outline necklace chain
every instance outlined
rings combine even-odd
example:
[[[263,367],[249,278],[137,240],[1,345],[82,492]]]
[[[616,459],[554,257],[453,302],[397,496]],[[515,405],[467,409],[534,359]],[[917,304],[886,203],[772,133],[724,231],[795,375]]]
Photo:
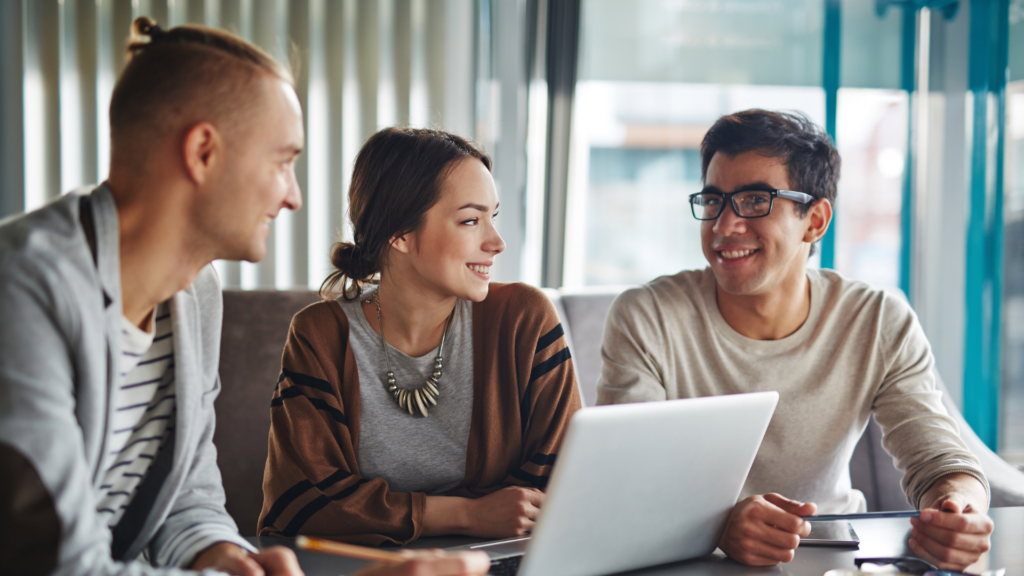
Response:
[[[378,288],[374,294],[374,298],[379,326],[382,345],[387,371],[387,381],[386,388],[396,401],[401,409],[406,410],[411,415],[418,413],[424,417],[428,417],[428,406],[436,406],[440,388],[439,382],[442,376],[443,362],[443,350],[447,334],[451,324],[457,305],[448,316],[438,352],[435,360],[432,374],[421,387],[412,389],[404,389],[397,386],[391,365],[384,335]]]

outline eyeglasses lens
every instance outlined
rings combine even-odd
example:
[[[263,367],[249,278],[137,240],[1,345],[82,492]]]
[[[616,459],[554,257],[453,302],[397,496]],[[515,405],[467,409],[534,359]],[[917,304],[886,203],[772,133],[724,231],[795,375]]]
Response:
[[[772,196],[770,192],[753,190],[736,193],[731,196],[732,206],[740,217],[749,218],[761,217],[767,215],[770,211],[772,203]],[[724,197],[718,194],[708,193],[701,193],[692,197],[691,202],[693,214],[699,220],[713,220],[719,216],[724,206]]]
[[[701,220],[709,220],[717,218],[721,211],[722,203],[722,198],[714,194],[696,194],[691,200],[692,210],[695,217]]]
[[[739,210],[739,215],[743,217],[759,217],[768,214],[771,204],[772,198],[770,192],[756,191],[748,191],[736,194],[733,198],[734,206],[738,206]]]

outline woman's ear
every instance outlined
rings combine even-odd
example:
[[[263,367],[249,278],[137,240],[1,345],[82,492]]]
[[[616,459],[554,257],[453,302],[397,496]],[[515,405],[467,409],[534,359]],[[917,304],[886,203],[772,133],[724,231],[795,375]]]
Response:
[[[412,233],[405,233],[407,234],[397,235],[392,237],[389,242],[389,248],[405,254],[411,253],[413,251],[412,240]]]

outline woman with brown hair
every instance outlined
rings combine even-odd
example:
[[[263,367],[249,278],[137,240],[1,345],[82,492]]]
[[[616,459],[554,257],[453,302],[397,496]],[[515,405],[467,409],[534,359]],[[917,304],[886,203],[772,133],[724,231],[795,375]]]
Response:
[[[552,303],[538,289],[522,284],[490,283],[490,269],[505,246],[494,225],[498,202],[488,156],[458,136],[435,130],[389,128],[370,137],[355,162],[349,199],[355,242],[336,244],[331,258],[336,269],[320,289],[325,301],[309,306],[294,317],[283,356],[281,375],[271,403],[271,429],[259,534],[293,537],[299,534],[321,535],[363,544],[406,543],[422,536],[453,534],[500,538],[529,533],[537,516],[550,470],[570,417],[581,405],[567,343]]]

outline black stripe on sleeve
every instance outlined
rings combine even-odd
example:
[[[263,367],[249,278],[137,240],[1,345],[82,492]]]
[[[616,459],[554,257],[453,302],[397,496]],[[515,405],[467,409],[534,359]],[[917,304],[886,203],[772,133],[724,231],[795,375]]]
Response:
[[[304,397],[312,404],[314,408],[327,412],[335,421],[343,425],[347,426],[347,420],[341,410],[329,405],[325,400],[317,398],[310,398],[303,393],[302,389],[297,386],[292,386],[281,391],[278,397],[272,399],[271,408],[282,406],[285,400],[297,397]]]
[[[538,353],[556,341],[564,335],[564,331],[560,322],[556,327],[541,337],[538,341],[535,353]]]
[[[532,378],[530,383],[528,384],[523,397],[520,402],[521,439],[526,437],[526,428],[530,417],[531,407],[532,383]]]
[[[357,483],[333,496],[329,497],[325,495],[320,496],[302,508],[292,519],[286,527],[282,530],[281,535],[288,537],[295,537],[304,524],[316,513],[321,510],[333,501],[337,501],[347,497],[356,491],[366,480],[361,478]]]
[[[327,489],[342,480],[351,476],[352,473],[339,469],[315,485],[309,480],[303,480],[293,486],[284,492],[274,503],[264,520],[264,524],[268,526],[273,525],[282,512],[294,501],[309,490],[314,487],[320,490]]]
[[[271,407],[281,406],[284,400],[304,395],[303,394],[300,388],[294,386],[282,390],[277,398],[272,398]]]
[[[530,474],[520,469],[516,469],[511,474],[514,478],[531,484],[540,489],[545,489],[549,481],[549,477],[545,475],[541,476]]]
[[[557,456],[556,454],[547,454],[537,453],[529,459],[529,462],[541,466],[545,466],[552,465],[555,463]]]
[[[530,383],[545,375],[562,363],[571,358],[569,349],[566,347],[538,365],[533,368],[530,375]]]
[[[337,422],[343,425],[347,426],[347,419],[341,411],[331,406],[325,401],[321,399],[317,399],[306,397],[313,406],[319,410],[327,412]]]
[[[526,429],[529,419],[532,406],[532,383],[545,375],[570,358],[571,356],[568,348],[566,347],[532,369],[529,381],[520,404],[520,411],[521,433],[524,438],[526,434]]]
[[[286,378],[298,385],[313,388],[324,392],[333,394],[333,390],[330,384],[323,380],[306,375],[290,371],[282,368],[282,372],[278,382]]]
[[[323,490],[329,488],[340,481],[351,476],[351,473],[338,468],[338,470],[314,486],[318,489]]]
[[[313,485],[311,481],[306,479],[297,483],[287,490],[275,501],[264,520],[264,525],[269,526],[273,525],[284,509],[300,496],[308,491]]]

